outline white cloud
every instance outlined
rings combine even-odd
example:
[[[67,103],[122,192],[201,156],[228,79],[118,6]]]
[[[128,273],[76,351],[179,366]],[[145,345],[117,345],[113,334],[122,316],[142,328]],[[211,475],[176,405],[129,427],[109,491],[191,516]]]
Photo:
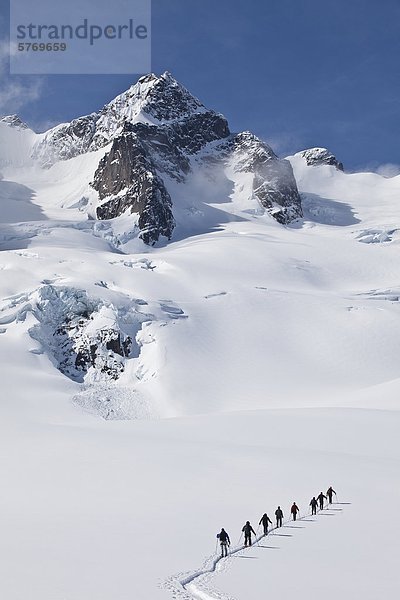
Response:
[[[43,87],[43,78],[32,76],[13,76],[9,74],[9,63],[10,49],[8,41],[2,41],[0,44],[0,114],[8,114],[17,112],[22,107],[38,99],[41,95]],[[11,52],[17,51],[12,47]]]
[[[379,164],[377,161],[375,161],[357,166],[352,172],[371,172],[376,173],[384,177],[389,178],[395,177],[400,175],[400,164],[388,162]]]
[[[265,135],[261,137],[273,150],[278,156],[282,157],[290,155],[296,152],[305,148],[302,139],[302,134],[295,132],[284,132],[280,133],[275,133],[271,135]]]
[[[36,133],[41,133],[46,131],[60,124],[60,121],[55,119],[35,119],[31,121],[30,122],[31,128],[33,128]]]
[[[394,177],[400,174],[400,166],[399,164],[391,163],[388,163],[380,165],[375,169],[378,174],[389,178]]]

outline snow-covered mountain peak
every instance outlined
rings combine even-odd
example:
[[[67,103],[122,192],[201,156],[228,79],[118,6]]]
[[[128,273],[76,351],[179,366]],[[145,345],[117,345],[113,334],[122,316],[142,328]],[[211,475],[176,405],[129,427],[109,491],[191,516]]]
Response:
[[[165,72],[160,77],[152,73],[140,78],[137,83],[105,105],[96,116],[96,129],[89,149],[95,149],[105,145],[123,130],[125,123],[134,124],[140,122],[152,125],[158,125],[187,118],[197,113],[203,113],[207,111],[203,104],[196,98],[169,73]]]
[[[335,166],[338,170],[343,171],[343,164],[339,161],[337,159],[334,154],[329,151],[328,149],[319,147],[314,147],[316,148],[307,149],[298,153],[294,156],[300,156],[306,160],[307,165],[311,166],[320,165],[328,165]]]
[[[207,111],[204,105],[183,86],[167,71],[160,76],[152,74],[141,77],[136,84],[129,89],[126,93],[121,95],[119,98],[126,100],[133,96],[137,101],[141,111],[160,122],[169,121],[186,117],[195,113]]]
[[[217,114],[212,111],[207,110],[201,102],[196,98],[169,73],[165,72],[160,76],[149,74],[140,78],[137,83],[105,105],[100,111],[75,119],[69,123],[59,125],[47,131],[41,138],[34,151],[34,156],[40,161],[43,166],[50,166],[58,160],[65,160],[89,151],[94,151],[106,146],[122,133],[126,123],[134,124],[143,123],[150,125],[161,125],[183,120],[199,114],[208,113]]]
[[[196,181],[213,181],[211,197],[218,203],[229,203],[231,212],[246,210],[254,214],[268,213],[280,223],[286,224],[302,216],[301,201],[289,161],[281,161],[269,146],[250,132],[231,134],[227,121],[220,113],[207,108],[169,73],[158,76],[152,73],[141,77],[137,82],[98,111],[52,128],[43,134],[31,134],[27,156],[43,167],[64,172],[61,162],[82,156],[82,160],[65,166],[65,170],[71,169],[75,178],[77,168],[84,172],[84,185],[79,188],[79,194],[71,199],[71,206],[79,207],[91,217],[101,220],[112,220],[118,217],[128,217],[129,222],[123,236],[126,241],[138,236],[147,244],[155,244],[161,236],[171,240],[176,225],[182,229],[180,235],[186,235],[189,220],[191,231],[204,229],[200,217],[194,225],[193,214],[192,186],[196,187]],[[3,129],[22,138],[25,132],[4,124]],[[205,214],[200,201],[197,215]]]
[[[24,122],[22,120],[17,114],[10,114],[12,115],[7,115],[0,118],[0,122],[4,123],[12,127],[14,127],[20,129],[29,129],[28,125]]]
[[[142,77],[136,83],[103,107],[99,114],[98,126],[110,129],[113,124],[114,128],[125,121],[132,123],[139,121],[151,123],[157,123],[187,116],[205,107],[195,98],[167,72],[159,77],[152,73]]]
[[[249,131],[245,131],[235,135],[234,140],[235,148],[236,152],[245,156],[247,160],[253,164],[255,162],[261,163],[272,159],[275,160],[278,158],[270,146],[259,138],[256,135]]]
[[[7,168],[18,169],[34,164],[31,156],[33,146],[39,137],[16,115],[10,115],[0,119],[0,168],[4,176],[7,177],[7,174],[2,170]]]

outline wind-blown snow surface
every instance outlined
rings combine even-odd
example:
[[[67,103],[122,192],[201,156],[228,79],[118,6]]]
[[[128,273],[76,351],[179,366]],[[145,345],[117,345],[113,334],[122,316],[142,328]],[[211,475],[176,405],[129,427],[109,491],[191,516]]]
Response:
[[[2,161],[0,255],[1,305],[1,474],[0,595],[8,600],[114,600],[181,597],[178,572],[195,572],[215,549],[215,534],[224,525],[235,543],[247,518],[255,525],[265,510],[272,513],[279,503],[286,513],[294,499],[304,513],[312,496],[332,484],[339,494],[340,509],[281,532],[293,537],[272,537],[257,548],[224,562],[228,567],[191,590],[200,598],[275,599],[309,598],[321,593],[327,598],[396,598],[400,584],[395,549],[400,527],[396,512],[400,491],[397,481],[400,455],[398,399],[400,330],[399,319],[400,275],[398,219],[400,177],[388,179],[372,174],[345,174],[329,166],[307,167],[301,156],[291,158],[305,210],[305,219],[285,228],[260,211],[247,193],[246,181],[235,181],[222,195],[198,176],[182,186],[175,236],[169,245],[147,249],[138,239],[124,238],[124,217],[111,223],[89,220],[81,208],[91,204],[89,180],[104,149],[60,163],[44,171],[29,163],[29,157],[15,151],[21,163]],[[89,369],[84,384],[59,372],[49,332],[61,324],[72,307],[99,307],[96,318],[118,323],[135,341],[119,382],[105,381]],[[105,418],[172,417],[168,419],[127,421],[101,420]],[[64,304],[45,303],[62,292]]]

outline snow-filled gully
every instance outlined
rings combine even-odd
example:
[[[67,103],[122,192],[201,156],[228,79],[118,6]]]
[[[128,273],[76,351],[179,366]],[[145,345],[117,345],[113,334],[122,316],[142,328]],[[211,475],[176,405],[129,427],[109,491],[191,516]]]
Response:
[[[231,597],[216,591],[215,593],[202,589],[196,585],[196,580],[207,575],[211,576],[214,573],[233,556],[249,548],[256,547],[265,535],[265,534],[257,536],[256,534],[255,540],[252,546],[238,545],[229,551],[226,561],[223,562],[223,557],[220,555],[213,555],[207,558],[202,568],[184,575],[181,574],[171,578],[166,585],[173,593],[173,598],[177,598],[191,600],[235,600]],[[319,509],[316,513],[332,510],[343,510],[340,508],[331,508],[327,506],[323,510]],[[296,522],[305,520],[314,515],[309,514],[297,518]],[[268,536],[275,534],[273,532],[280,528],[274,527],[269,530]],[[290,518],[283,522],[283,527],[293,522]],[[336,506],[342,503],[334,502]]]

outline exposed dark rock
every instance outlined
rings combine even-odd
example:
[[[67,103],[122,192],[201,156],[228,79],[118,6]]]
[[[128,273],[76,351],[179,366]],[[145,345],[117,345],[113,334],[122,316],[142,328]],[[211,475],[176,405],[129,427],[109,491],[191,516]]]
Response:
[[[65,160],[86,152],[97,150],[105,146],[121,133],[125,123],[132,123],[139,114],[148,115],[151,121],[158,121],[157,125],[163,125],[174,120],[186,118],[198,113],[207,112],[201,102],[193,96],[167,72],[159,77],[153,74],[142,77],[136,84],[107,104],[97,113],[75,119],[71,123],[61,124],[47,131],[34,150],[33,156],[44,166],[49,166],[58,160]]]
[[[150,115],[161,122],[174,120],[192,114],[200,109],[204,108],[201,102],[196,98],[185,88],[174,79],[169,72],[165,72],[161,77],[151,74],[145,76],[139,79],[138,83],[142,86],[149,83],[149,88],[144,94],[142,108],[143,112]]]
[[[190,160],[178,143],[177,137],[171,127],[167,126],[158,126],[139,123],[132,125],[126,123],[124,127],[125,132],[131,131],[135,133],[141,144],[142,150],[149,158],[155,167],[160,171],[167,174],[178,181],[184,181],[185,176],[190,170]]]
[[[133,338],[124,329],[123,323],[119,320],[117,311],[111,306],[107,306],[99,301],[89,298],[83,290],[48,285],[41,288],[35,314],[40,323],[30,329],[30,335],[41,343],[45,349],[49,349],[57,368],[64,374],[75,381],[83,382],[90,369],[97,373],[103,374],[106,380],[116,380],[124,372],[126,359],[132,355]]]
[[[235,159],[235,171],[250,172],[254,174],[253,185],[253,191],[260,204],[281,224],[286,224],[303,216],[300,196],[297,187],[292,168],[289,161],[278,158],[270,147],[250,132],[244,132],[234,136],[227,142],[221,145],[220,150],[226,159],[233,155]]]
[[[35,150],[35,156],[48,167],[56,160],[65,159],[112,144],[108,153],[101,159],[91,186],[98,191],[102,204],[95,209],[98,220],[115,218],[128,211],[136,215],[141,237],[146,244],[154,244],[162,235],[170,240],[175,226],[172,210],[172,200],[167,189],[170,178],[182,184],[197,160],[206,167],[207,161],[217,167],[234,156],[236,170],[254,173],[253,187],[255,196],[263,207],[280,223],[287,223],[302,216],[301,202],[290,164],[278,158],[269,146],[248,132],[231,136],[226,118],[216,112],[207,109],[167,72],[158,77],[152,74],[143,77],[134,85],[105,106],[101,111],[54,128],[45,134]],[[207,148],[213,141],[218,143]]]
[[[92,185],[99,193],[100,199],[109,198],[106,202],[97,208],[97,218],[102,219],[111,219],[121,215],[126,211],[139,214],[138,226],[141,231],[140,236],[146,244],[154,244],[162,235],[170,239],[175,225],[172,210],[172,202],[169,194],[162,180],[157,174],[155,167],[139,137],[138,133],[128,126],[123,134],[114,140],[111,150],[103,157],[95,174]]]
[[[337,160],[337,159],[330,151],[325,148],[311,148],[298,153],[301,157],[305,158],[307,165],[311,166],[320,165],[328,165],[335,166],[339,171],[344,171],[343,164]]]
[[[220,140],[228,137],[230,133],[227,121],[223,116],[212,111],[208,111],[203,113],[192,115],[186,119],[177,121],[170,125],[175,135],[171,141],[176,144],[183,150],[191,154],[197,153],[200,150],[208,143],[216,140]]]
[[[57,345],[60,358],[58,367],[62,373],[75,380],[81,380],[91,366],[115,380],[124,370],[124,363],[117,357],[128,357],[132,341],[129,336],[123,337],[120,331],[113,328],[101,329],[91,336],[84,331],[92,316],[84,318],[78,316],[60,325],[53,334]]]

